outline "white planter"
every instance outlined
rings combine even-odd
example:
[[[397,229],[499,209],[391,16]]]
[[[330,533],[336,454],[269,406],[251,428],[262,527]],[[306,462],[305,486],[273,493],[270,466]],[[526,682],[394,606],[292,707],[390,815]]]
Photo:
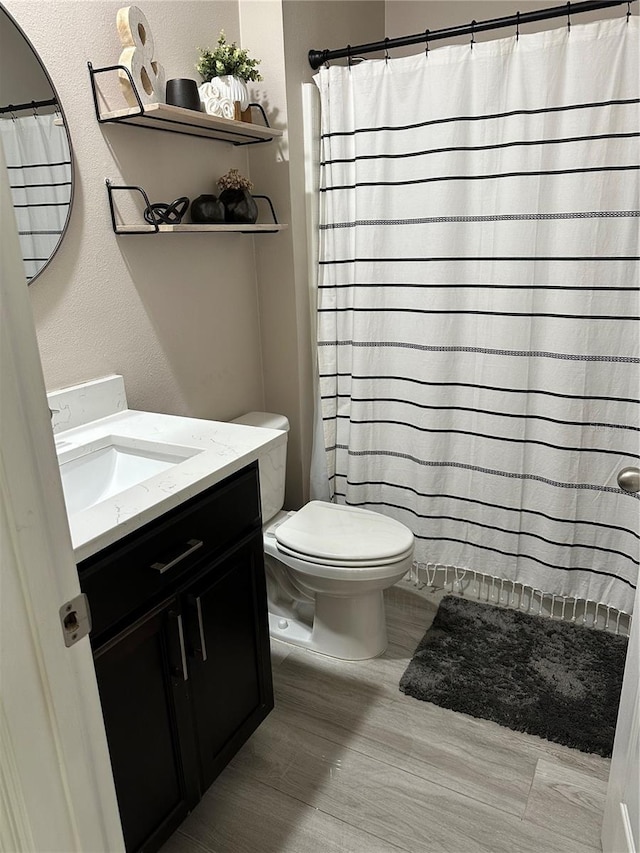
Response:
[[[246,83],[238,78],[227,75],[220,77],[215,77],[210,82],[204,83],[199,87],[199,92],[203,111],[211,115],[234,119],[234,105],[236,101],[240,102],[240,110],[245,111],[249,105],[249,95]]]

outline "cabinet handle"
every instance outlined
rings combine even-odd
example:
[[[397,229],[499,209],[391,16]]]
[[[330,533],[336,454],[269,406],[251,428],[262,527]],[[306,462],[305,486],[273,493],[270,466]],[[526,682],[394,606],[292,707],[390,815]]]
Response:
[[[204,632],[201,601],[199,596],[195,598],[195,602],[197,614],[198,625],[200,641],[200,649],[201,659],[203,662],[207,660],[207,653]]]
[[[151,568],[157,571],[161,574],[171,569],[199,548],[204,545],[203,540],[191,539],[187,541],[187,549],[173,559],[168,562],[156,562],[151,564]]]
[[[172,611],[169,615],[176,620],[178,631],[178,635],[180,648],[182,676],[184,682],[188,681],[188,674],[186,652],[182,617],[180,613],[176,613]]]

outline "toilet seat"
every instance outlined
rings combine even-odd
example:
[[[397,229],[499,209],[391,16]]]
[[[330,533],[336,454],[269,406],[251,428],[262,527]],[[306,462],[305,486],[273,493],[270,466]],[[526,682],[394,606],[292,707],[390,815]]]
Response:
[[[414,540],[412,532],[404,525],[394,519],[365,509],[313,500],[278,526],[274,532],[278,550],[282,553],[311,564],[349,568],[353,569],[392,565],[402,561],[413,552]]]
[[[403,553],[395,557],[390,557],[383,560],[335,560],[322,558],[295,551],[278,544],[277,547],[278,553],[292,557],[303,562],[316,566],[328,566],[347,569],[363,569],[389,566],[396,564],[404,559],[412,553],[413,548],[409,548]]]

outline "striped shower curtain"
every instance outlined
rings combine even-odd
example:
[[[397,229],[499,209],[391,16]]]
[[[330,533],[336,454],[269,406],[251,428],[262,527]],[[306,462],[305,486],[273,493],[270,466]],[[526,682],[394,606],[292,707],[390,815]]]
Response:
[[[638,378],[639,164],[638,18],[614,20],[464,46],[446,47],[411,57],[321,69],[315,79],[321,94],[322,144],[318,302],[318,358],[328,476],[333,500],[384,512],[406,523],[416,534],[418,564],[445,564],[497,576],[555,594],[588,599],[630,612],[639,569],[638,496],[619,490],[615,475],[639,460]]]
[[[31,280],[44,266],[60,241],[68,216],[72,197],[71,160],[66,129],[57,115],[50,114],[0,118],[0,141],[4,150],[27,281]]]

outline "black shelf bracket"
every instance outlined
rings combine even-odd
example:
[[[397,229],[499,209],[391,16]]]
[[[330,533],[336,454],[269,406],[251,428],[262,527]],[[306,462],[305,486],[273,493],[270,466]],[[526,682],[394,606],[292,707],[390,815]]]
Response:
[[[107,72],[118,70],[124,71],[128,78],[131,86],[132,91],[137,101],[138,112],[126,118],[141,116],[145,114],[144,106],[141,100],[129,69],[122,65],[114,65],[98,68],[94,68],[90,60],[87,64],[89,72],[93,99],[96,118],[99,123],[115,123],[124,121],[127,119],[117,118],[103,118],[100,111],[96,84],[95,79],[96,75]]]
[[[115,234],[140,234],[159,233],[159,223],[156,217],[148,197],[145,191],[141,187],[133,185],[113,185],[109,179],[106,179],[106,184],[110,211],[112,227]],[[145,203],[145,209],[149,209],[151,217],[153,220],[153,226],[134,230],[121,230],[124,228],[117,223],[113,195],[117,191],[129,191],[141,193]]]
[[[245,142],[237,141],[231,143],[237,146],[243,146],[255,144],[260,144],[273,141],[273,137],[266,139],[259,139],[249,140]],[[248,108],[252,109],[254,108],[259,110],[262,116],[265,126],[270,129],[268,118],[261,104],[254,102],[250,102]]]
[[[273,205],[270,198],[265,195],[260,195],[252,194],[253,199],[260,199],[266,201],[269,206],[274,225],[279,225],[277,218]],[[276,233],[276,231],[264,230],[259,233]],[[259,232],[246,232],[244,231],[240,233],[257,233]]]

